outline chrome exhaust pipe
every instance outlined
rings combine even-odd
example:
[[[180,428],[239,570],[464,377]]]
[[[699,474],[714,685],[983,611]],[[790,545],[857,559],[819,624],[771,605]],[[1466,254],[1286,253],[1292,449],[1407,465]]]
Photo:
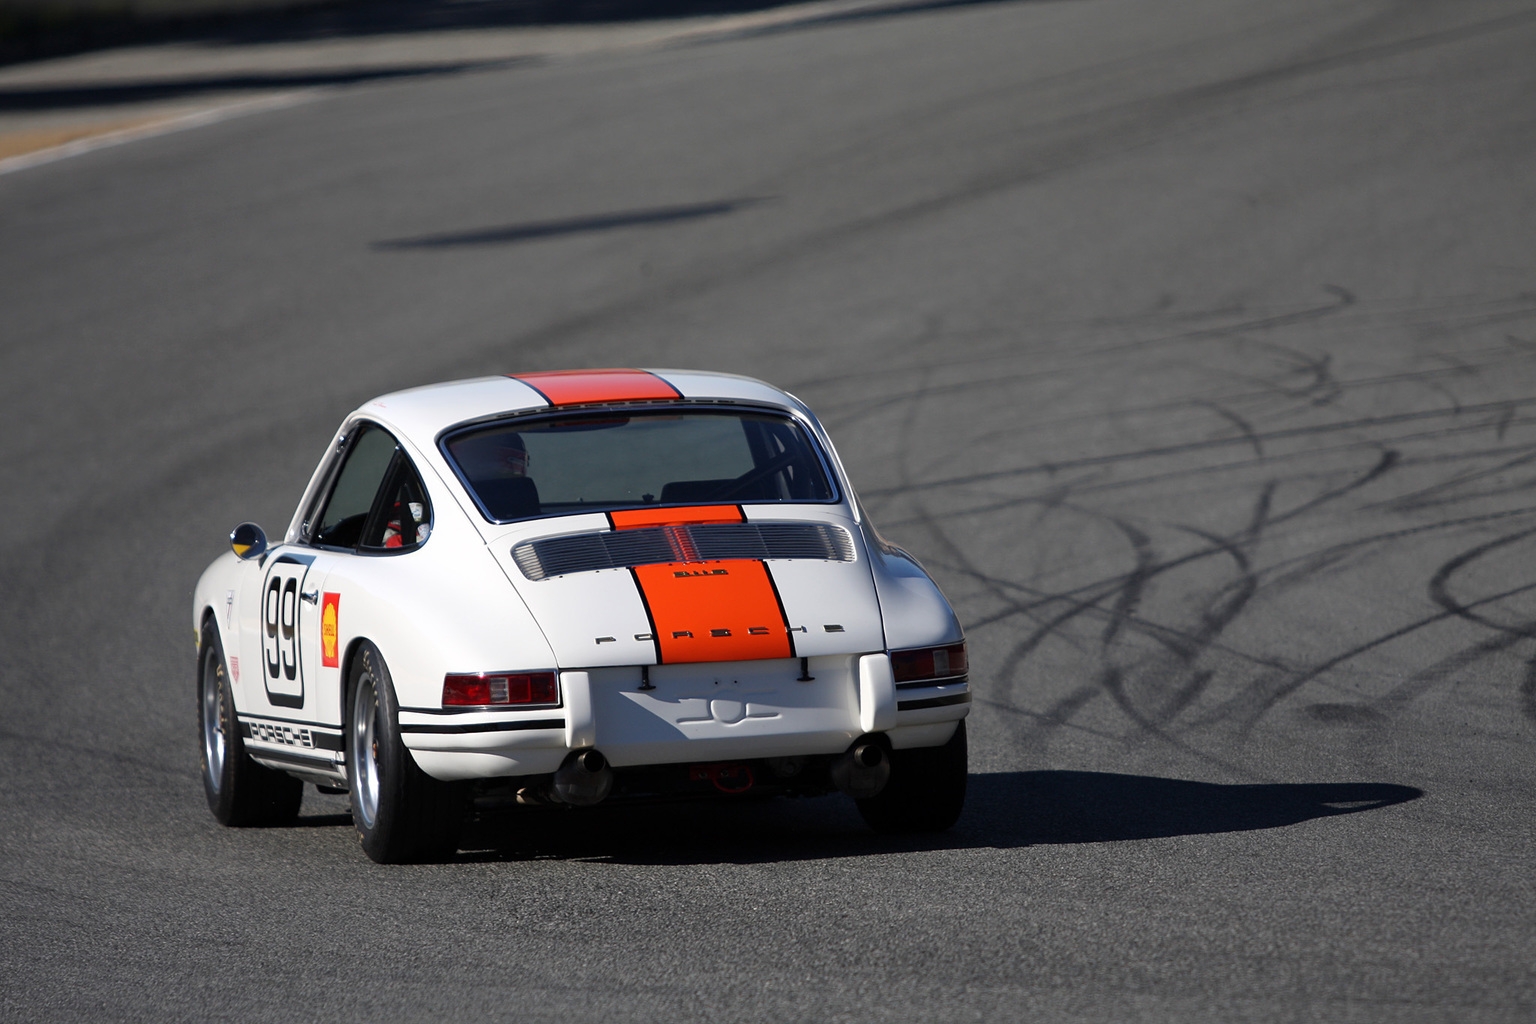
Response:
[[[599,803],[609,795],[613,784],[613,773],[604,756],[597,750],[589,748],[585,750],[574,751],[567,757],[555,774],[551,787],[553,797],[559,802],[574,806],[590,806]]]
[[[890,760],[881,744],[870,740],[862,740],[833,761],[830,770],[831,780],[838,790],[856,799],[867,799],[877,796],[884,788],[890,777]]]

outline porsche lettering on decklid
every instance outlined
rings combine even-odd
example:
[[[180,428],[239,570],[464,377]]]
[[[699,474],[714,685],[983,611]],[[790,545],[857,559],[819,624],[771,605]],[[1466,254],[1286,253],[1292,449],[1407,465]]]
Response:
[[[690,508],[625,510],[608,513],[618,530],[661,526],[682,559],[678,561],[641,565],[630,568],[654,631],[658,663],[734,661],[792,657],[794,650],[782,604],[767,567],[758,558],[697,562],[699,555],[683,525],[742,522],[746,519],[740,506],[703,506]]]

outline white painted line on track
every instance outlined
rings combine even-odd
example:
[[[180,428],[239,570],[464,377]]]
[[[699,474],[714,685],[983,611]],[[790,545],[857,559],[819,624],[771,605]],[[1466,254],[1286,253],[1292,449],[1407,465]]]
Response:
[[[317,99],[324,90],[319,88],[286,92],[225,104],[73,140],[59,145],[0,159],[0,175],[7,174],[132,141],[201,127],[250,114],[296,106]]]
[[[761,31],[832,21],[842,18],[882,11],[897,12],[922,5],[923,0],[815,0],[738,15],[694,20],[635,39],[598,41],[593,45],[540,52],[536,42],[533,51],[500,54],[500,60],[521,61],[531,59],[665,48],[729,39]],[[335,91],[334,86],[316,86],[160,117],[150,117],[119,128],[101,131],[0,159],[0,175],[17,172],[116,145],[200,127],[252,113],[284,108],[315,100]],[[432,45],[430,36],[422,37],[426,45]]]

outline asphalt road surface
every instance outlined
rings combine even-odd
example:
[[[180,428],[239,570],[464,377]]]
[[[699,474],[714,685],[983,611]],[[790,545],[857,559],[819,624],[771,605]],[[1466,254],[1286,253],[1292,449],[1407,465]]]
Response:
[[[358,82],[297,104],[0,175],[0,1020],[609,1020],[1530,1021],[1536,1007],[1536,1],[1519,0],[1018,0],[932,4],[451,75]],[[972,774],[966,815],[950,833],[912,841],[872,837],[840,799],[566,815],[472,843],[451,864],[381,869],[359,852],[341,799],[309,793],[298,828],[229,831],[207,814],[196,769],[190,587],[243,518],[279,529],[340,417],[382,390],[488,372],[602,365],[698,366],[752,374],[790,388],[822,413],[879,526],[926,561],[958,608],[973,646]]]

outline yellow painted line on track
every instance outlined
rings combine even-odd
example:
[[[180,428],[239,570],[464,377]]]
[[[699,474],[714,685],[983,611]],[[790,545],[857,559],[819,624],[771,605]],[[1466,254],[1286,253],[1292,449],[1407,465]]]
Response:
[[[64,146],[81,140],[122,131],[135,131],[165,121],[164,116],[154,116],[98,122],[71,126],[0,134],[0,161],[15,157]]]
[[[316,86],[205,106],[124,112],[94,120],[0,127],[0,176],[122,143],[204,126],[246,114],[296,105],[332,92],[336,86]],[[546,33],[511,32],[507,38],[459,58],[477,60],[583,56],[591,53],[649,49],[703,42],[742,33],[885,9],[900,10],[918,0],[816,0],[736,16],[691,18],[675,25],[618,34],[588,32],[552,37]],[[155,79],[164,72],[163,64],[144,65],[154,54],[129,50],[113,69],[120,77],[128,67]],[[283,52],[246,61],[252,67],[292,67],[293,53]],[[438,33],[399,43],[407,49],[439,47],[452,33]],[[7,75],[12,84],[48,84],[59,76]],[[195,54],[192,63],[198,71],[207,71],[211,65]],[[181,58],[186,69],[186,54],[173,54],[171,59]]]

